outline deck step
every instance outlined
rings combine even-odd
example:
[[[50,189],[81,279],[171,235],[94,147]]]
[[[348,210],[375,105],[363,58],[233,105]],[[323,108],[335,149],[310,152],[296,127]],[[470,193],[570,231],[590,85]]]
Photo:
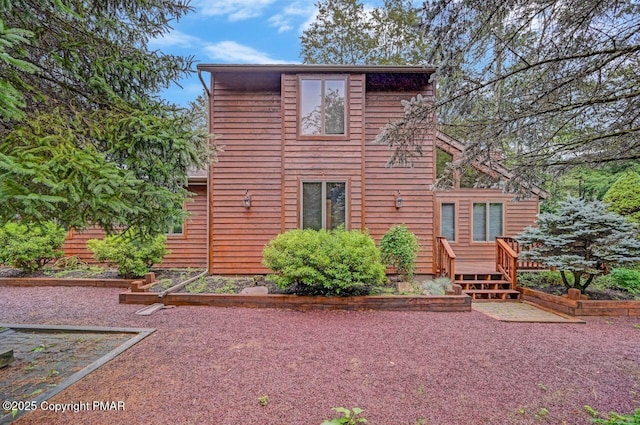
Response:
[[[470,296],[473,300],[480,299],[504,300],[513,299],[511,300],[518,299],[520,295],[519,291],[510,289],[473,289],[471,290],[463,290],[463,294],[464,293]]]
[[[456,281],[455,283],[461,286],[463,290],[511,290],[512,288],[511,283],[506,281]]]
[[[500,273],[466,273],[462,274],[455,274],[455,280],[467,281],[468,280],[499,280],[503,279],[503,275]]]
[[[510,284],[510,282],[505,280],[456,280],[456,283],[461,284],[490,284],[494,283],[503,284]]]

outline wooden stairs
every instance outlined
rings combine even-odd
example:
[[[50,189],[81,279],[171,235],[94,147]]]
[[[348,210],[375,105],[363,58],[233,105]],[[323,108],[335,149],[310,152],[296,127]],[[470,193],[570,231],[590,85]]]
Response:
[[[455,274],[454,282],[462,287],[462,291],[470,296],[474,300],[518,300],[520,295],[519,291],[512,289],[511,282],[505,280],[502,274],[493,272],[494,273],[465,273]]]
[[[519,267],[529,269],[540,266],[519,261],[518,256],[521,247],[513,238],[503,237],[497,237],[495,244],[496,250],[495,261],[456,261],[456,255],[446,238],[437,236],[435,247],[435,275],[449,277],[453,283],[460,285],[463,292],[471,296],[473,300],[500,300],[507,301],[520,299],[520,293],[516,290],[517,282],[517,271]]]

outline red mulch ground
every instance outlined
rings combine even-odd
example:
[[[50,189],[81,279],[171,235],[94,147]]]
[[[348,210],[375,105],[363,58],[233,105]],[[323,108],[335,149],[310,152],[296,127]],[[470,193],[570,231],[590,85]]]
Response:
[[[140,306],[117,304],[118,289],[86,288],[20,288],[0,287],[0,321],[17,323],[149,327],[158,329],[150,337],[53,398],[50,402],[125,401],[126,411],[65,413],[32,412],[19,419],[16,424],[267,424],[317,424],[334,415],[331,406],[360,407],[371,425],[458,424],[586,424],[591,423],[582,406],[589,405],[600,411],[629,412],[640,405],[640,318],[587,318],[587,325],[503,323],[477,313],[313,312],[185,307],[164,310],[146,318],[133,314]],[[268,395],[268,404],[263,408],[257,398]]]

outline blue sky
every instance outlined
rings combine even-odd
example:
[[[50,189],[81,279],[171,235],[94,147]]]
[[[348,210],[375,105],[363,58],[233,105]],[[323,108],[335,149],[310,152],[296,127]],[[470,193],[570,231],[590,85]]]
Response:
[[[305,28],[314,20],[316,11],[315,0],[192,0],[191,4],[196,10],[171,26],[175,29],[162,38],[151,40],[149,48],[169,53],[195,57],[196,63],[227,63],[240,64],[297,63],[301,61],[299,56],[300,48],[299,38]],[[182,89],[176,86],[170,88],[163,92],[163,97],[171,102],[185,106],[202,92],[202,87],[196,75],[180,82]],[[365,0],[365,8],[371,8],[382,4],[382,0]]]

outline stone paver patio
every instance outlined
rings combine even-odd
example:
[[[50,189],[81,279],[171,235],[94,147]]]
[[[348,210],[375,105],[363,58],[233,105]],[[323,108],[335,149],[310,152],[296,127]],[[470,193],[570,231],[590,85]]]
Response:
[[[542,323],[585,323],[585,321],[558,313],[549,311],[525,302],[473,302],[472,309],[500,321],[507,322]]]

